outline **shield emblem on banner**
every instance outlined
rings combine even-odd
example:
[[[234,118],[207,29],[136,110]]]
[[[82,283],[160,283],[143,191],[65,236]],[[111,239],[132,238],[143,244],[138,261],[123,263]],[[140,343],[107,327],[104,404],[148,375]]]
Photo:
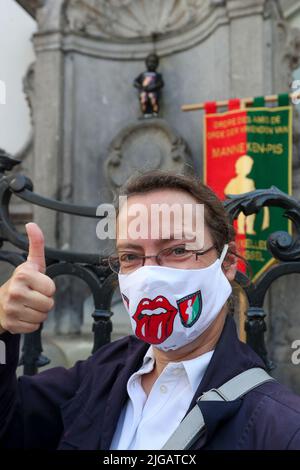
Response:
[[[192,326],[197,321],[200,316],[202,309],[202,296],[200,290],[196,292],[188,295],[177,301],[177,304],[180,315],[181,323],[182,321],[183,326],[188,328]]]

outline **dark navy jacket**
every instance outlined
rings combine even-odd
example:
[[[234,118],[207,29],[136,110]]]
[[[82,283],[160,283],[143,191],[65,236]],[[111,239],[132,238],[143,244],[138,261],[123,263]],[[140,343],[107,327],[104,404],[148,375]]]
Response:
[[[88,449],[109,449],[121,410],[128,397],[126,387],[127,382],[132,373],[140,367],[148,346],[133,336],[128,336],[103,347],[86,361],[79,361],[72,369],[56,368],[50,369],[33,377],[22,376],[17,382],[15,372],[18,358],[19,340],[18,336],[5,333],[1,337],[7,344],[7,365],[0,365],[0,448]],[[242,399],[232,402],[202,402],[201,407],[207,426],[207,432],[193,445],[193,449],[300,449],[300,397],[292,393],[284,386],[276,382],[262,385],[250,392]],[[249,347],[238,340],[234,320],[228,318],[208,368],[189,407],[195,406],[195,399],[205,391],[221,385],[237,374],[251,367],[263,367],[261,360]]]

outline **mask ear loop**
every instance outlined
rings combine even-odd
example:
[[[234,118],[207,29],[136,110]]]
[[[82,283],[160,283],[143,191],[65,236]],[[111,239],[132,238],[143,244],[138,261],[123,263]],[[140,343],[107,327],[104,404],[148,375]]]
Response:
[[[228,249],[228,244],[225,244],[220,257],[220,264],[222,265],[223,262],[226,256]]]

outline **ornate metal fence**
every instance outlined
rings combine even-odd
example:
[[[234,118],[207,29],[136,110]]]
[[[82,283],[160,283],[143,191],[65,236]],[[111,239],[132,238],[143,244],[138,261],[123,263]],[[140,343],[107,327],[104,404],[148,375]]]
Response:
[[[238,272],[236,276],[236,282],[244,289],[249,305],[245,321],[246,336],[248,344],[262,357],[268,368],[272,369],[272,364],[268,357],[265,341],[266,325],[263,307],[264,298],[268,289],[275,280],[284,275],[294,273],[300,273],[300,240],[299,236],[300,222],[300,203],[273,186],[270,190],[258,190],[238,196],[234,196],[224,202],[225,207],[232,220],[238,217],[240,212],[249,215],[257,212],[264,206],[276,206],[284,209],[284,216],[289,218],[293,222],[295,231],[295,237],[291,237],[287,232],[275,232],[269,237],[267,245],[274,258],[279,261],[253,283],[244,273]],[[94,339],[93,352],[106,343],[110,342],[112,327],[110,306],[113,294],[117,284],[116,275],[112,274],[109,268],[101,259],[98,254],[90,254],[59,250],[46,247],[45,252],[47,269],[46,274],[53,278],[63,274],[75,276],[86,282],[90,289],[94,300],[95,309],[92,315],[94,319],[93,327]],[[43,197],[34,192],[32,181],[20,174],[8,174],[18,162],[3,153],[0,157],[0,239],[1,247],[6,240],[21,251],[11,252],[0,249],[0,260],[7,262],[16,267],[27,259],[28,241],[26,237],[18,233],[11,220],[9,210],[10,200],[13,194],[17,197],[29,203],[66,214],[96,218],[96,207],[87,207],[70,204]],[[24,366],[24,374],[31,375],[35,374],[39,368],[50,362],[42,353],[41,327],[37,332],[25,335],[21,362]]]

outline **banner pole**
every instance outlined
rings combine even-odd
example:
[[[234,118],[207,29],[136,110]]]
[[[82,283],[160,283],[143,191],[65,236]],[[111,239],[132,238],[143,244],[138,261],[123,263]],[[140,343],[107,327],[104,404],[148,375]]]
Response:
[[[183,112],[196,111],[204,109],[205,104],[203,101],[202,103],[186,105],[181,106],[181,109]],[[244,108],[248,105],[251,105],[253,102],[255,98],[253,97],[249,97],[241,99],[242,106],[240,106]],[[265,102],[276,102],[278,99],[278,94],[276,95],[271,95],[265,96]],[[229,100],[224,100],[222,101],[216,101],[217,108],[218,107],[227,107],[228,105]],[[300,92],[294,92],[289,94],[290,99],[300,99]]]

